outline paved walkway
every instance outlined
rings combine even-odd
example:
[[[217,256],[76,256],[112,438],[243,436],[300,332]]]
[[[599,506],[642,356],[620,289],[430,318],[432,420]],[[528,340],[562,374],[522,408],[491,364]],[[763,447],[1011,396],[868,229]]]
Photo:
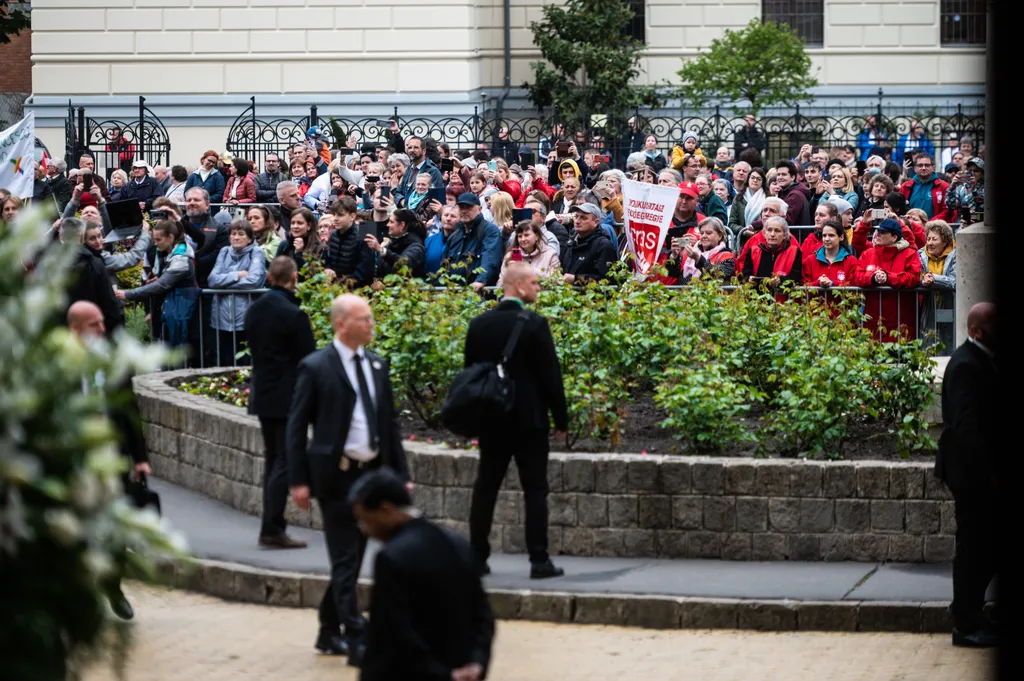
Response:
[[[514,621],[499,621],[489,681],[813,681],[982,681],[990,676],[993,652],[953,648],[947,635],[795,632],[787,633],[687,630],[665,631],[599,626],[576,626]],[[313,681],[355,681],[358,675],[340,659],[314,654],[315,616],[304,610],[224,602],[208,596],[180,591],[167,591],[131,584],[125,589],[138,612],[132,626],[133,645],[124,678],[133,681],[248,681],[266,679]],[[85,675],[85,681],[118,681],[108,667],[97,666]]]
[[[756,562],[614,558],[555,557],[558,564],[567,570],[564,578],[539,581],[528,580],[526,556],[494,555],[490,562],[493,574],[485,579],[485,587],[573,592],[642,594],[715,598],[889,601],[949,601],[952,596],[950,565],[795,562]],[[199,557],[243,564],[266,569],[313,574],[327,574],[327,559],[322,532],[298,528],[289,529],[289,533],[310,543],[305,550],[261,550],[256,544],[260,520],[196,493],[161,480],[152,480],[151,486],[161,494],[163,511],[172,524],[187,535],[193,553]],[[363,567],[363,576],[370,576],[372,548]]]

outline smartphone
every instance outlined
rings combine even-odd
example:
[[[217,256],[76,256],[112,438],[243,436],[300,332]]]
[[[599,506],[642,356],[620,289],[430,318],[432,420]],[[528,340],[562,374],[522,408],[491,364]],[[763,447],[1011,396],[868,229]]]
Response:
[[[510,259],[513,261],[522,261],[522,253],[521,249],[517,248],[511,248],[511,254]]]
[[[527,208],[516,208],[513,212],[513,223],[517,224],[523,221],[531,221],[533,216],[533,209]]]
[[[387,119],[375,119],[375,124],[386,128],[390,128],[392,121]]]
[[[535,165],[535,154],[532,152],[520,152],[520,161],[523,168]]]
[[[495,160],[490,160],[488,163],[488,168],[492,171],[496,171],[497,169],[497,161]]]
[[[449,158],[441,158],[440,161],[440,170],[443,172],[450,172],[454,170],[454,163],[453,159]]]
[[[367,176],[364,178],[366,183],[376,183],[380,181],[380,176]]]
[[[611,156],[607,154],[594,154],[594,161],[597,163],[611,163]]]
[[[84,173],[82,177],[83,187],[84,192],[89,192],[94,184],[94,178],[92,173]]]
[[[879,220],[884,220],[888,214],[887,210],[883,209],[871,209],[871,215],[872,221]]]
[[[380,187],[381,194],[381,198],[390,198],[391,194],[391,187],[386,185]]]
[[[154,220],[164,220],[168,219],[169,215],[167,209],[158,209],[150,211],[150,217]]]
[[[556,143],[556,153],[558,158],[566,158],[569,153],[569,143],[560,141]]]
[[[378,236],[378,230],[377,225],[375,222],[367,220],[358,223],[358,229],[359,241],[361,242],[365,241],[366,236],[371,235]]]
[[[351,148],[346,147],[342,147],[336,151],[342,156],[348,156],[353,154],[355,150]]]
[[[670,227],[666,236],[670,239],[679,238],[684,236],[688,230],[683,227]]]
[[[446,189],[443,187],[434,187],[428,190],[428,200],[436,200],[443,206],[445,205],[447,200],[446,195]]]

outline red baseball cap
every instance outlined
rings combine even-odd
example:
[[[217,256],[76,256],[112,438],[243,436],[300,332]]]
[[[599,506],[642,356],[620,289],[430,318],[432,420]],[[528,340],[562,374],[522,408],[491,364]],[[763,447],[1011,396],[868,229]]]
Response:
[[[684,194],[693,198],[697,198],[699,195],[699,191],[697,186],[694,182],[685,181],[678,185],[681,194]]]

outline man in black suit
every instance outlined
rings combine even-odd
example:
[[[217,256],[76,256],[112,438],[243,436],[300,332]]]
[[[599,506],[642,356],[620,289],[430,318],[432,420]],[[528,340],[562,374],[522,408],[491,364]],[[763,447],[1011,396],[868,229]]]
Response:
[[[258,544],[270,548],[305,548],[307,543],[287,536],[284,512],[288,497],[288,481],[285,442],[285,432],[299,362],[317,348],[308,317],[299,306],[299,301],[294,292],[297,284],[297,270],[294,259],[280,255],[272,262],[267,275],[270,290],[254,302],[246,311],[244,327],[248,332],[253,364],[248,411],[259,418],[265,445],[265,454],[262,522]]]
[[[366,300],[348,293],[335,298],[330,314],[335,335],[334,343],[307,356],[299,365],[286,434],[291,495],[299,509],[308,509],[310,496],[315,497],[322,511],[324,533],[331,565],[330,582],[319,609],[320,631],[315,648],[326,654],[348,654],[348,664],[359,667],[364,649],[365,622],[356,603],[356,586],[366,544],[347,499],[349,489],[364,472],[386,466],[395,471],[404,481],[410,478],[398,426],[387,363],[364,348],[373,338],[374,316]],[[313,424],[313,440],[307,445],[307,425]],[[345,637],[341,638],[339,626],[345,626]]]
[[[465,539],[420,517],[403,482],[391,471],[384,469],[367,473],[351,489],[349,497],[361,526],[368,535],[385,544],[375,559],[366,651],[360,681],[431,680],[478,681],[486,676],[495,629],[494,618],[477,572],[471,548]]]
[[[942,386],[942,407],[943,431],[940,439],[935,471],[936,476],[946,484],[954,497],[957,528],[953,573],[953,600],[951,608],[954,619],[953,645],[970,647],[991,647],[997,644],[996,634],[984,615],[985,594],[995,574],[996,557],[995,534],[995,498],[997,486],[995,463],[999,387],[995,359],[995,306],[990,303],[978,303],[971,308],[968,317],[968,339],[951,356],[944,374]]]
[[[515,403],[510,413],[499,421],[487,424],[480,437],[480,461],[472,495],[470,515],[470,538],[480,574],[488,574],[489,536],[498,492],[511,459],[515,459],[526,502],[526,543],[531,564],[531,578],[537,579],[561,576],[565,571],[554,566],[548,554],[547,466],[549,450],[550,411],[554,419],[557,437],[563,437],[568,427],[567,409],[558,357],[547,321],[538,314],[524,310],[524,305],[535,302],[540,289],[535,272],[527,264],[515,263],[507,269],[504,279],[504,297],[497,307],[471,320],[466,339],[464,357],[466,367],[482,362],[500,363],[506,343],[522,318],[521,333],[505,367],[506,375],[515,385]]]

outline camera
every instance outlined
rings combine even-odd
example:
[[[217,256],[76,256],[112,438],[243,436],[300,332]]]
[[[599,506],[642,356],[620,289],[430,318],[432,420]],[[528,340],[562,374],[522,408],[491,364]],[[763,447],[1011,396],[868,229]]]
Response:
[[[158,209],[150,211],[150,215],[151,219],[156,220],[164,220],[169,219],[169,212],[165,209]]]

